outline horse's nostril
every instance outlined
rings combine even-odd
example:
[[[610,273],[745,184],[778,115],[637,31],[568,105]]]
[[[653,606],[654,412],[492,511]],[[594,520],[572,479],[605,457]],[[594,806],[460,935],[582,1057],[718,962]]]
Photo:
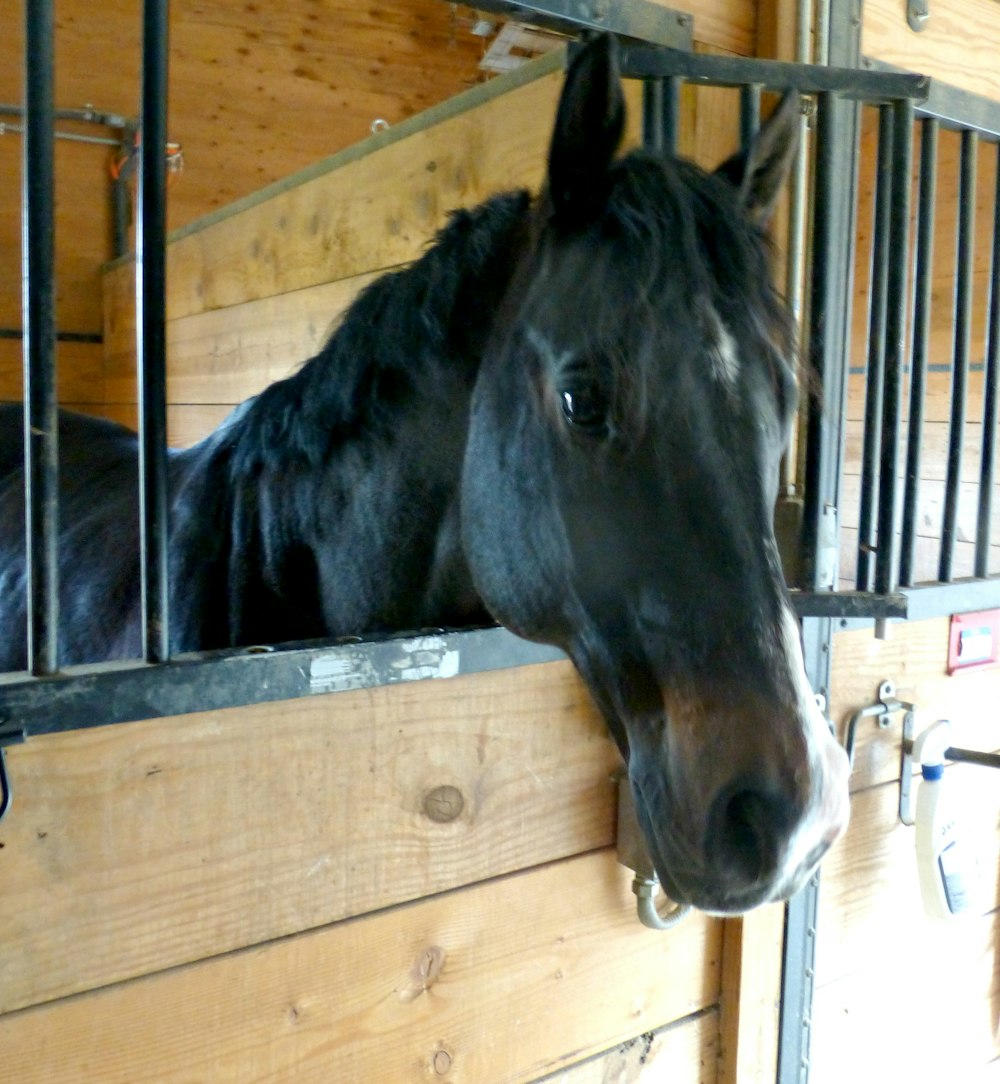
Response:
[[[744,781],[726,789],[715,799],[709,821],[705,850],[710,863],[721,873],[746,883],[757,883],[773,875],[777,867],[792,819],[788,802],[765,787]]]

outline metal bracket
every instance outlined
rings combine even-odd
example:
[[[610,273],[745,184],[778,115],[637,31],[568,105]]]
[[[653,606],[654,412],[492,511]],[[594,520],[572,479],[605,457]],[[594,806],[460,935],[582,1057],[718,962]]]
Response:
[[[920,32],[924,30],[930,18],[930,13],[929,6],[930,0],[908,0],[907,5],[907,21],[910,29],[916,32]]]
[[[874,717],[879,728],[886,729],[892,724],[891,715],[903,712],[899,786],[899,819],[904,825],[911,826],[915,823],[912,808],[912,785],[914,769],[913,757],[915,704],[896,699],[894,682],[885,679],[880,685],[878,691],[878,702],[861,709],[852,716],[848,726],[844,744],[852,766],[858,724],[864,719]],[[1000,754],[956,747],[950,747],[944,751],[947,760],[1000,769]]]
[[[0,821],[4,818],[12,803],[12,788],[6,764],[4,750],[7,745],[25,742],[26,736],[25,728],[6,724],[0,719]]]
[[[632,889],[637,898],[637,912],[640,922],[648,928],[659,930],[672,929],[692,910],[688,904],[673,904],[672,910],[662,910],[656,899],[659,881],[641,833],[635,811],[633,796],[626,771],[618,774],[618,814],[617,855],[619,863],[635,872]]]

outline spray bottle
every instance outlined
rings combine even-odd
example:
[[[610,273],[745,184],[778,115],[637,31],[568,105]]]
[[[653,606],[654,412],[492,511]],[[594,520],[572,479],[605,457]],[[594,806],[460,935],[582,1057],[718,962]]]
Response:
[[[945,752],[950,744],[951,723],[947,720],[939,720],[922,732],[914,743],[913,757],[921,766],[922,777],[916,802],[916,852],[921,891],[925,909],[930,916],[939,919],[950,919],[972,910],[977,903],[978,871],[974,852],[964,835],[949,792],[945,790]]]

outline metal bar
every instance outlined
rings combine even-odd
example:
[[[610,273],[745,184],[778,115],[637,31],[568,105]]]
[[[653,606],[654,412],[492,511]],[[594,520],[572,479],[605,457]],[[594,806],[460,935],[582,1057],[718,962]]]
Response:
[[[892,106],[894,117],[892,133],[892,203],[889,227],[889,263],[887,285],[887,304],[879,494],[878,539],[875,574],[875,589],[880,594],[890,594],[898,584],[899,515],[898,510],[903,371],[906,352],[910,217],[914,114],[912,101],[900,100]],[[885,629],[884,618],[876,624],[877,635],[884,639]]]
[[[91,108],[75,109],[63,109],[53,109],[54,121],[70,121],[84,123],[91,123],[102,127],[119,128],[126,128],[131,122],[124,117],[118,114]],[[6,115],[22,117],[25,115],[25,107],[20,105],[7,103],[0,103],[0,115]]]
[[[28,737],[145,719],[301,697],[351,689],[371,688],[426,677],[460,675],[566,660],[560,649],[523,640],[501,627],[476,630],[411,633],[373,641],[352,643],[315,641],[269,648],[234,649],[177,656],[155,668],[134,661],[113,669],[105,664],[69,667],[62,676],[41,680],[20,676],[0,679],[0,717],[15,719]]]
[[[691,15],[644,0],[513,0],[481,0],[476,10],[488,11],[567,34],[578,35],[581,30],[614,32],[618,36],[681,49],[693,48],[693,19]]]
[[[816,591],[834,586],[823,550],[823,519],[835,505],[826,495],[835,489],[839,470],[839,436],[835,436],[842,410],[844,375],[844,324],[840,318],[847,300],[844,295],[848,273],[842,248],[844,242],[841,180],[843,141],[838,139],[840,104],[834,94],[827,92],[818,95],[815,146],[812,257],[810,273],[808,346],[810,363],[822,389],[822,395],[810,397],[807,408],[807,439],[804,472],[803,516],[803,585]],[[838,419],[829,419],[831,406],[838,410]]]
[[[875,185],[873,235],[870,270],[868,343],[865,405],[861,474],[856,585],[859,591],[869,590],[872,583],[876,537],[876,506],[879,487],[879,455],[883,406],[887,292],[890,247],[889,226],[893,195],[892,155],[893,151],[893,112],[888,104],[879,107],[879,131]]]
[[[933,296],[933,258],[939,123],[934,117],[920,120],[921,142],[919,192],[915,241],[910,396],[899,582],[905,586],[911,585],[915,574],[917,525],[926,380],[929,352],[929,338]]]
[[[924,100],[929,93],[930,81],[927,76],[861,69],[803,65],[792,62],[693,53],[674,49],[625,44],[620,51],[621,70],[624,77],[637,78],[679,76],[688,81],[722,86],[739,87],[747,83],[759,83],[764,89],[775,90],[795,89],[804,94],[836,93],[846,99],[878,103],[904,99]]]
[[[945,759],[958,763],[964,763],[993,768],[1000,768],[1000,754],[954,747],[947,747],[944,753]]]
[[[166,272],[166,171],[164,158],[167,136],[168,47],[168,0],[145,0],[143,14],[142,78],[139,163],[139,191],[136,230],[136,279],[138,376],[139,390],[141,569],[142,576],[143,654],[147,662],[163,662],[169,655],[168,510],[166,436],[166,344],[165,321]]]
[[[25,136],[23,147],[22,244],[22,282],[24,337],[24,399],[25,513],[28,608],[27,651],[29,671],[40,676],[58,671],[59,580],[58,575],[58,427],[56,363],[54,183],[54,22],[51,0],[25,0]]]
[[[985,577],[989,574],[989,564],[993,491],[995,478],[998,417],[998,384],[1000,380],[1000,143],[996,148],[996,184],[993,210],[994,220],[985,358],[983,421],[974,572],[976,576]]]
[[[664,81],[660,79],[643,79],[642,96],[643,117],[642,122],[642,141],[645,148],[653,152],[661,152],[663,148],[663,125]]]
[[[955,542],[957,538],[958,500],[961,481],[963,442],[966,414],[966,395],[970,357],[974,245],[977,137],[975,131],[962,131],[958,200],[959,206],[954,309],[955,324],[952,375],[949,443],[938,579],[948,583],[952,578]]]
[[[794,590],[789,593],[793,611],[798,618],[813,617],[852,619],[861,617],[874,618],[904,618],[908,615],[909,603],[906,595],[901,593],[881,595],[866,591],[800,591]]]
[[[740,86],[740,122],[741,146],[745,149],[749,147],[758,132],[761,122],[761,85],[757,83],[752,83]]]
[[[662,133],[662,149],[665,153],[676,155],[679,143],[681,122],[680,115],[680,103],[683,80],[675,76],[665,77],[661,82],[663,86]]]

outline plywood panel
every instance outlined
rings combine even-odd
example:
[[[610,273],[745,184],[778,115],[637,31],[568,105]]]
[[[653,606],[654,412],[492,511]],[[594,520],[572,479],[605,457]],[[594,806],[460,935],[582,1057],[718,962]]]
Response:
[[[969,804],[987,888],[982,908],[962,922],[942,923],[926,918],[922,910],[915,862],[914,829],[901,825],[896,817],[898,792],[896,785],[880,786],[852,796],[852,825],[824,863],[818,924],[813,1049],[814,1072],[822,1082],[842,1081],[856,1050],[865,1049],[865,1073],[884,1080],[883,1067],[893,1064],[892,1077],[924,1082],[975,1079],[970,1073],[1000,1054],[996,1025],[1000,1012],[1000,914],[997,910],[999,869],[997,841],[1000,830],[1000,792],[988,770],[958,764],[946,769],[946,785]],[[887,1041],[887,1036],[899,1036],[900,1042]],[[921,1036],[934,1037],[922,1045]]]
[[[1000,75],[995,60],[1000,53],[1000,22],[997,18],[996,5],[992,0],[935,0],[925,29],[918,34],[910,30],[906,21],[904,5],[891,0],[864,0],[862,47],[864,54],[910,70],[930,75],[971,91],[1000,101]]]
[[[60,402],[66,404],[135,403],[134,389],[127,397],[119,398],[115,394],[119,380],[113,366],[106,363],[101,342],[57,342],[57,389]],[[20,339],[0,339],[0,401],[21,401],[23,386],[23,345]]]
[[[436,1076],[481,1083],[527,1080],[710,1005],[717,999],[720,923],[698,916],[667,936],[646,930],[635,921],[629,878],[610,852],[601,852],[387,912],[3,1018],[0,1025],[6,1072],[21,1084],[44,1081],[171,1082],[211,1079],[213,1084],[252,1079],[310,1081],[422,1081]]]
[[[18,806],[0,825],[0,1010],[7,1010],[215,954],[610,843],[614,837],[616,753],[569,662],[436,682],[420,682],[35,738],[6,754]],[[456,787],[461,796],[461,815],[446,824],[430,818],[424,804],[437,787]]]
[[[652,1033],[648,1033],[622,1044],[615,1050],[545,1077],[539,1084],[716,1084],[718,1052],[718,1013],[711,1009]]]

